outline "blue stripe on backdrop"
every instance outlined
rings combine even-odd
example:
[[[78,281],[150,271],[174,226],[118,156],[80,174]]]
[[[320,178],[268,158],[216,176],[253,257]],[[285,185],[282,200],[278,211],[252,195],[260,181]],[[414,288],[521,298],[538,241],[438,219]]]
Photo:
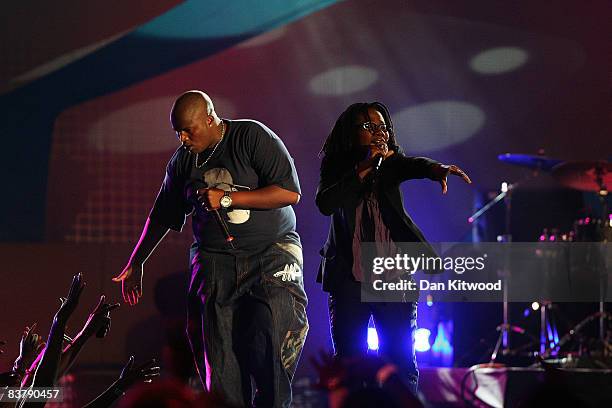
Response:
[[[212,0],[206,1],[190,0],[161,15],[120,39],[58,70],[0,97],[0,133],[3,145],[0,155],[0,166],[5,177],[2,188],[4,198],[0,203],[0,241],[41,241],[44,237],[46,188],[52,130],[55,118],[65,109],[78,103],[110,93],[209,56],[254,36],[296,20],[336,2],[335,0],[280,0],[268,1],[264,4],[247,0]]]

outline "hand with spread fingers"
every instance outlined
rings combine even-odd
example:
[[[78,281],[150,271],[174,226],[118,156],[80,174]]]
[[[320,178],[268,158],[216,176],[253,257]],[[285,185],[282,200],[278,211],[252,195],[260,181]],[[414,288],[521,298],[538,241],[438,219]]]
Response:
[[[217,210],[221,208],[220,201],[224,194],[223,190],[216,188],[204,188],[202,189],[198,189],[196,192],[198,200],[201,204],[203,209],[210,211]]]
[[[442,187],[442,193],[445,194],[447,193],[447,178],[449,174],[452,175],[460,176],[466,183],[471,184],[472,182],[468,175],[456,165],[447,165],[439,164],[434,170],[436,174],[436,180],[439,181]]]
[[[26,327],[22,335],[20,342],[20,355],[15,361],[13,368],[14,371],[22,376],[28,368],[29,369],[31,365],[45,346],[46,344],[43,340],[43,338],[34,332],[37,324],[35,323],[30,327]]]
[[[125,391],[138,382],[151,382],[153,378],[160,376],[160,367],[156,365],[156,360],[152,359],[134,368],[134,356],[131,356],[127,363],[123,368],[119,378],[116,383],[116,387],[121,390]]]
[[[143,264],[133,264],[129,263],[119,275],[112,279],[115,282],[121,282],[122,286],[122,293],[124,302],[129,304],[131,306],[137,305],[143,294]]]
[[[83,408],[105,408],[110,406],[133,385],[139,382],[151,382],[153,378],[160,375],[160,367],[153,365],[157,362],[153,359],[135,368],[133,367],[134,361],[134,356],[131,356],[127,363],[122,370],[119,378],[105,391]]]

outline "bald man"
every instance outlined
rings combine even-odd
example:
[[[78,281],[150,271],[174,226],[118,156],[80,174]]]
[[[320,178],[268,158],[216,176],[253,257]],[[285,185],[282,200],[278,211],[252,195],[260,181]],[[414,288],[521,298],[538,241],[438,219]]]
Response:
[[[209,96],[200,91],[188,91],[175,100],[169,120],[181,144],[169,161],[161,188],[140,237],[126,266],[114,280],[121,283],[124,301],[134,306],[143,295],[143,264],[169,230],[181,231],[187,216],[191,214],[194,240],[190,253],[191,276],[188,294],[188,317],[187,332],[198,371],[205,388],[219,394],[235,406],[288,407],[291,401],[291,383],[308,330],[305,308],[307,300],[303,287],[301,246],[292,205],[300,200],[300,188],[293,160],[279,137],[263,124],[252,120],[228,120],[219,117]],[[228,233],[236,239],[228,243]]]

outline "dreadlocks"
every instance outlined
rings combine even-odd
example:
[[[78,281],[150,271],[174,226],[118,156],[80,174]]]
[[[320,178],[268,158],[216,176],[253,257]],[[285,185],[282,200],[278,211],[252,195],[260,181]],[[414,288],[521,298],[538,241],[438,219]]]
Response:
[[[389,111],[385,105],[379,102],[362,103],[351,104],[338,118],[331,132],[327,138],[319,154],[323,153],[326,156],[339,154],[348,155],[354,155],[357,147],[355,142],[356,128],[357,121],[362,117],[369,118],[368,109],[373,108],[381,113],[386,123],[389,127],[389,141],[388,143],[389,149],[399,153],[400,148],[397,144]]]

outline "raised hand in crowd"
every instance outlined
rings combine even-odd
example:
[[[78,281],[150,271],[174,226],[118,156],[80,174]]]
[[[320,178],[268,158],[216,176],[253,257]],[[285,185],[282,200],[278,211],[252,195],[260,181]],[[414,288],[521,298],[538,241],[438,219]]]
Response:
[[[26,326],[20,341],[20,353],[13,366],[13,372],[19,377],[20,381],[26,374],[46,345],[42,337],[33,331],[37,328],[35,323],[29,327]]]
[[[58,378],[66,373],[72,365],[85,344],[94,334],[99,338],[104,338],[110,329],[111,321],[110,312],[119,307],[119,303],[113,304],[104,303],[106,299],[105,295],[101,295],[98,303],[94,309],[90,314],[85,324],[81,330],[68,346],[64,350],[61,357],[59,372],[58,373]]]
[[[155,365],[157,363],[155,359],[152,359],[136,367],[133,367],[134,363],[134,356],[131,356],[126,365],[122,370],[119,378],[116,383],[119,389],[124,390],[124,391],[131,387],[135,384],[142,381],[145,382],[151,382],[153,378],[159,376],[160,372],[160,367]]]
[[[131,356],[127,363],[122,370],[119,377],[107,390],[85,406],[85,408],[100,408],[109,407],[112,403],[126,392],[131,387],[138,383],[145,382],[151,382],[153,378],[160,376],[160,367],[156,365],[156,360],[152,359],[134,368],[134,356]]]
[[[65,325],[78,305],[80,297],[86,285],[83,279],[82,273],[73,276],[73,279],[67,297],[61,297],[60,300],[61,304],[54,318],[54,323]]]
[[[83,336],[86,337],[90,337],[95,334],[99,338],[104,338],[110,329],[111,321],[110,312],[118,308],[121,304],[117,303],[113,304],[105,303],[106,298],[105,295],[101,295],[100,299],[97,305],[90,314],[83,328],[75,339]]]
[[[57,377],[66,325],[70,317],[78,305],[79,300],[85,285],[81,272],[74,276],[68,294],[66,298],[61,298],[62,303],[54,318],[49,334],[46,347],[43,352],[33,380],[33,386],[38,387],[52,387],[55,383]]]

